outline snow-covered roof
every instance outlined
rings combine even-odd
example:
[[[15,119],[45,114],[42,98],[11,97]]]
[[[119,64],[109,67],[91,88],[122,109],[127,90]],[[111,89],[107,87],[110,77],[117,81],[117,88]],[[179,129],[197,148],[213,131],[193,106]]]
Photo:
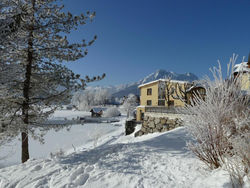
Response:
[[[233,70],[234,73],[241,72],[250,72],[250,68],[248,68],[248,63],[247,62],[243,62],[239,64],[236,64],[234,67],[234,72]]]
[[[190,87],[190,88],[186,90],[186,92],[190,92],[192,89],[199,88],[203,88],[205,87],[201,84],[197,84]]]
[[[168,79],[159,79],[157,80],[156,80],[146,83],[139,85],[138,88],[148,85],[159,82],[160,81],[164,81],[162,82],[167,81],[169,81]],[[176,83],[184,83],[182,84],[187,83],[191,83],[188,81],[174,80],[170,80],[171,81],[169,82]]]
[[[95,107],[90,110],[93,110],[93,112],[98,113],[102,111],[106,110],[106,108],[100,108],[102,107],[98,108],[100,107]]]

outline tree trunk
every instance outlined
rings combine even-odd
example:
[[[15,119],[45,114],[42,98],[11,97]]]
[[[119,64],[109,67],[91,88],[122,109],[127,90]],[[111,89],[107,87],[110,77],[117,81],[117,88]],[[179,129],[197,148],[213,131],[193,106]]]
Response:
[[[26,65],[26,69],[24,85],[23,90],[24,102],[23,100],[22,108],[23,122],[25,125],[24,131],[21,133],[22,137],[22,163],[26,162],[29,158],[28,141],[28,135],[29,117],[29,107],[30,109],[29,101],[30,85],[31,71],[32,57],[32,53],[30,49],[30,42],[29,40],[28,55],[28,64]]]
[[[30,84],[32,64],[33,55],[31,49],[33,44],[31,39],[29,40],[28,53],[28,58],[27,60],[28,64],[26,65],[26,69],[24,85],[23,90],[24,102],[23,100],[22,108],[23,122],[25,125],[25,130],[21,133],[22,135],[22,163],[26,162],[29,158],[28,143],[28,135],[29,117],[29,111],[30,107],[29,103],[30,101],[29,97],[30,89]],[[30,34],[32,34],[31,32]]]
[[[28,48],[27,51],[27,63],[26,68],[25,79],[23,88],[23,92],[24,100],[22,106],[23,123],[25,124],[25,127],[23,132],[21,133],[22,137],[22,163],[26,162],[29,158],[28,139],[28,131],[29,121],[30,97],[29,95],[30,93],[31,78],[32,72],[33,52],[33,32],[34,28],[32,24],[29,30]],[[34,11],[35,1],[35,0],[32,1],[33,9]],[[34,23],[34,15],[33,13],[32,23]]]
[[[28,134],[24,132],[21,133],[22,141],[22,154],[21,158],[22,156],[21,160],[22,158],[22,163],[26,162],[29,158],[29,154],[28,141]]]

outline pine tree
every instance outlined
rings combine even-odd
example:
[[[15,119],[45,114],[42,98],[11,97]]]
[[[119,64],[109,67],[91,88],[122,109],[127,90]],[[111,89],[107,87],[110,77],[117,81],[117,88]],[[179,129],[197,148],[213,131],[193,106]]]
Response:
[[[66,37],[73,29],[77,29],[79,25],[83,25],[92,20],[95,15],[95,12],[88,12],[79,16],[74,16],[69,12],[67,13],[63,12],[64,5],[59,5],[58,0],[10,0],[7,7],[4,9],[3,14],[7,15],[9,11],[19,9],[17,20],[18,28],[15,35],[6,36],[12,39],[1,46],[2,50],[1,55],[1,66],[5,73],[1,75],[1,84],[0,103],[0,123],[0,129],[0,140],[5,140],[21,133],[22,147],[22,162],[29,160],[28,139],[29,134],[35,137],[40,136],[36,131],[38,127],[40,131],[49,127],[43,125],[48,116],[55,111],[57,105],[61,104],[70,98],[73,89],[83,88],[87,82],[102,79],[105,75],[99,77],[81,79],[79,75],[74,74],[71,70],[61,64],[62,62],[69,61],[75,61],[87,55],[87,51],[86,47],[91,45],[95,41],[96,36],[89,42],[83,41],[79,43],[70,43]]]

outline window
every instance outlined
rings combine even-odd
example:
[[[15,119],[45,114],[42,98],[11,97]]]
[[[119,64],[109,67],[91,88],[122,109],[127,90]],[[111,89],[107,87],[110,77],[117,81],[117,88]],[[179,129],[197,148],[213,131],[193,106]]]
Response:
[[[152,105],[152,101],[151,100],[147,100],[147,105],[150,106]]]
[[[158,106],[165,106],[165,100],[158,100]]]
[[[147,95],[152,95],[152,88],[148,88],[150,89],[147,89]]]

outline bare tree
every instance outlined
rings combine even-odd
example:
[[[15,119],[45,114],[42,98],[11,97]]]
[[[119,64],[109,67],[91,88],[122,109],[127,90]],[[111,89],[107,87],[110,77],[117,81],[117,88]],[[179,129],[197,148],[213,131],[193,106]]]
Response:
[[[188,83],[183,83],[183,85],[181,85],[181,84],[177,82],[177,83],[174,84],[173,89],[173,93],[172,91],[171,96],[175,99],[176,99],[180,100],[186,104],[188,100],[188,93],[189,89],[193,86],[193,82],[192,84]]]
[[[167,101],[168,106],[171,106],[171,102],[170,97],[173,95],[174,91],[174,86],[173,88],[174,84],[171,82],[171,78],[165,78],[167,79],[160,80],[159,85],[159,99],[165,99],[163,100]]]

